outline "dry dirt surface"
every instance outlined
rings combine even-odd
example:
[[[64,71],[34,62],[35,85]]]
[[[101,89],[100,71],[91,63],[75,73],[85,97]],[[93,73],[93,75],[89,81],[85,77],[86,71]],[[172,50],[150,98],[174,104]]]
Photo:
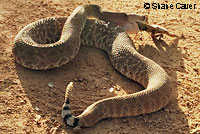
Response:
[[[115,12],[131,12],[149,16],[149,24],[156,24],[166,28],[170,31],[180,35],[184,34],[186,40],[178,40],[172,37],[164,36],[163,40],[153,40],[149,34],[145,32],[141,32],[136,35],[131,35],[136,47],[139,52],[155,61],[164,68],[169,75],[172,82],[173,96],[171,102],[164,108],[154,113],[133,117],[113,119],[106,119],[101,121],[93,127],[83,129],[80,134],[190,134],[200,134],[200,50],[200,5],[199,1],[178,0],[178,2],[186,4],[189,3],[197,5],[191,9],[144,9],[144,2],[151,2],[148,0],[140,0],[136,1],[132,0],[116,0],[110,1],[92,0],[85,1],[77,0],[73,1],[65,0],[0,0],[0,134],[49,134],[53,133],[58,134],[62,133],[73,134],[72,130],[65,126],[60,116],[62,106],[64,99],[65,88],[71,80],[76,85],[70,96],[72,108],[72,112],[76,115],[80,114],[87,106],[100,99],[112,96],[140,91],[143,87],[137,83],[133,82],[122,76],[113,69],[106,54],[100,50],[87,47],[82,47],[76,58],[69,63],[59,68],[45,71],[37,71],[26,69],[14,62],[12,54],[12,50],[14,38],[21,28],[32,22],[46,17],[57,16],[69,16],[72,11],[79,5],[88,3],[101,5],[103,9]],[[154,0],[158,3],[177,4],[172,0],[166,0],[164,1]],[[111,87],[115,88],[113,92],[108,92]],[[48,83],[54,84],[49,88]]]

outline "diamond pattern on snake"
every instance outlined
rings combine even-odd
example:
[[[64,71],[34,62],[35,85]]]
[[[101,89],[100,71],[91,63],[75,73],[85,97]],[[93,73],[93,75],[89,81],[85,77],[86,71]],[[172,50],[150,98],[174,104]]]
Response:
[[[103,99],[93,103],[84,110],[83,113],[77,116],[72,115],[70,109],[70,98],[68,98],[68,94],[73,88],[73,83],[69,83],[66,89],[65,101],[62,108],[62,117],[67,125],[72,127],[77,130],[83,127],[89,127],[95,125],[100,120],[106,118],[110,118],[134,116],[158,111],[169,103],[171,96],[172,89],[170,87],[170,80],[163,68],[153,61],[137,52],[133,46],[133,42],[127,33],[136,33],[141,30],[152,33],[152,35],[161,37],[166,34],[172,37],[180,37],[177,35],[172,33],[161,27],[157,26],[149,25],[147,17],[135,14],[118,13],[103,11],[99,5],[82,5],[77,7],[69,17],[54,17],[42,19],[27,25],[18,33],[15,39],[13,49],[12,51],[15,61],[26,68],[38,70],[44,70],[59,67],[73,59],[79,51],[80,45],[88,45],[106,51],[112,64],[115,69],[128,78],[139,83],[144,86],[144,90],[131,94]]]

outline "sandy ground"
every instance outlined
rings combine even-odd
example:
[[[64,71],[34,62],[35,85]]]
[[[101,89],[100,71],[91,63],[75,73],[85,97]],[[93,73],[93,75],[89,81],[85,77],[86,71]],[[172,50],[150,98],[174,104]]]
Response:
[[[91,3],[101,5],[104,9],[115,12],[132,12],[149,16],[149,23],[160,25],[177,34],[185,34],[186,40],[179,40],[166,36],[160,41],[152,39],[147,32],[141,32],[135,36],[131,36],[135,43],[136,48],[139,52],[152,59],[162,66],[168,73],[172,82],[173,95],[172,100],[166,107],[157,112],[145,115],[134,117],[115,119],[108,119],[101,121],[96,125],[90,128],[83,129],[82,134],[190,134],[188,133],[196,134],[200,133],[200,59],[199,60],[200,52],[200,10],[198,1],[192,2],[197,5],[196,9],[179,10],[175,9],[162,10],[144,9],[144,1],[123,0],[107,1],[96,0],[94,1],[89,1],[45,0],[8,0],[1,0],[0,3],[0,134],[25,134],[39,133],[43,134],[60,133],[73,133],[70,128],[65,127],[60,116],[61,109],[64,99],[65,87],[72,80],[76,86],[71,96],[73,113],[76,115],[80,114],[88,105],[100,99],[116,95],[120,95],[131,92],[135,92],[143,88],[142,86],[122,76],[113,69],[106,54],[102,51],[87,47],[82,47],[76,58],[69,63],[59,68],[45,71],[35,71],[23,68],[14,62],[12,52],[13,41],[18,31],[26,25],[32,22],[42,18],[54,16],[69,16],[72,11],[80,4]],[[173,4],[177,4],[172,0],[167,0],[163,3]],[[110,87],[115,87],[115,91],[111,93],[108,91]],[[56,86],[51,88],[46,85],[52,83]],[[180,0],[181,3],[190,3],[186,0]]]

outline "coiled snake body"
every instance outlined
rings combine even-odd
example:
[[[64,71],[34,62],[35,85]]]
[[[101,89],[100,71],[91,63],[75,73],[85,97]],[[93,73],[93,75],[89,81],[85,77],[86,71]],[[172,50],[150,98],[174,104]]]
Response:
[[[134,116],[146,113],[150,113],[158,110],[165,106],[170,101],[171,91],[169,78],[166,72],[157,64],[153,61],[138,53],[133,46],[133,42],[124,30],[123,28],[107,21],[95,20],[88,20],[89,17],[94,17],[100,19],[105,19],[99,6],[95,5],[82,5],[77,8],[67,20],[65,17],[50,18],[37,21],[28,25],[19,32],[15,39],[13,50],[14,59],[18,63],[27,68],[40,70],[58,67],[70,61],[77,53],[81,44],[93,46],[105,50],[108,54],[113,67],[117,69],[120,73],[133,80],[138,82],[144,86],[145,90],[124,96],[108,98],[96,102],[91,105],[79,116],[73,116],[70,111],[69,100],[67,96],[62,110],[62,116],[67,125],[74,127],[88,127],[93,125],[103,118],[109,118],[130,116]],[[156,32],[156,28],[153,28],[149,25],[136,20],[138,26],[140,30],[152,31]],[[73,84],[70,84],[66,90],[70,90]],[[158,29],[158,33],[162,33]]]

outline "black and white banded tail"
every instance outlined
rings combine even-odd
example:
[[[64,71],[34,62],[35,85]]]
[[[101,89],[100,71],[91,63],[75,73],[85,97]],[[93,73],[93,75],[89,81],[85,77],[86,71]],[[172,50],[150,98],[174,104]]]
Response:
[[[77,127],[79,123],[79,118],[72,115],[70,109],[70,104],[68,96],[68,94],[73,87],[73,82],[70,82],[67,87],[66,89],[65,100],[64,105],[63,103],[62,111],[61,115],[64,120],[64,121],[68,126],[73,127]]]

